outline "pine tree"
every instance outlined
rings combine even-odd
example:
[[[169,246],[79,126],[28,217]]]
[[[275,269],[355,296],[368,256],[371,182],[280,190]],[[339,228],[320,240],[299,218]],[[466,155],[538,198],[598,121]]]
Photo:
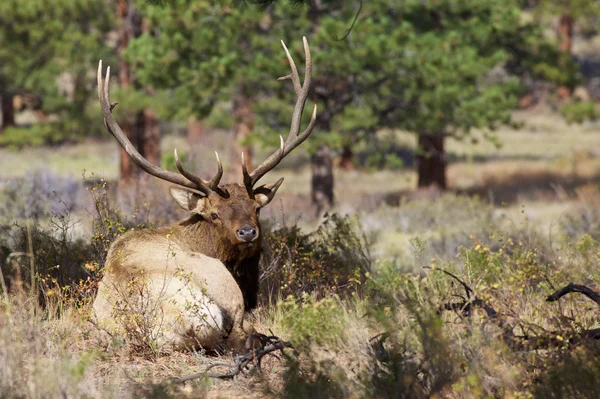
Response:
[[[159,35],[144,35],[132,42],[128,51],[139,78],[159,89],[171,89],[172,118],[186,118],[191,114],[201,119],[210,113],[216,103],[251,96],[258,136],[276,146],[276,138],[285,128],[293,94],[272,78],[284,72],[285,59],[277,41],[283,38],[294,54],[302,54],[300,36],[306,35],[313,50],[313,84],[310,97],[319,107],[317,126],[310,140],[313,153],[313,170],[323,173],[313,177],[313,195],[319,208],[326,209],[332,203],[333,185],[330,157],[333,150],[350,153],[356,144],[373,138],[380,128],[400,129],[414,133],[418,142],[418,164],[419,186],[447,187],[445,141],[447,137],[463,139],[476,130],[493,139],[493,131],[502,125],[512,124],[511,113],[524,90],[521,78],[527,77],[560,83],[573,78],[573,67],[557,65],[558,53],[536,25],[524,21],[519,3],[515,0],[431,0],[373,1],[367,2],[311,1],[309,5],[299,6],[277,1],[262,11],[252,7],[232,7],[201,0],[174,0],[171,7],[149,7],[149,22]],[[351,24],[360,9],[358,20]]]
[[[97,107],[90,107],[89,99],[95,95],[95,86],[89,81],[89,74],[98,58],[111,59],[111,52],[106,43],[107,36],[112,28],[111,0],[58,0],[51,5],[45,0],[30,0],[25,2],[14,0],[3,0],[0,4],[0,94],[6,121],[11,121],[10,112],[13,95],[25,95],[38,98],[41,105],[40,112],[45,115],[52,114],[54,122],[39,123],[31,127],[29,136],[20,131],[18,136],[24,137],[24,141],[38,139],[45,141],[59,141],[90,133],[89,126],[97,126],[87,122],[98,115]]]

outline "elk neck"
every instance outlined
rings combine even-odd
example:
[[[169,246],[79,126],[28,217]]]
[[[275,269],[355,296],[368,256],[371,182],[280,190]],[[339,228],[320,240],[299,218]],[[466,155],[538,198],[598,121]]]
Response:
[[[254,243],[251,249],[243,245],[238,245],[231,242],[224,234],[222,230],[211,223],[205,220],[199,215],[194,215],[164,228],[171,234],[171,239],[177,243],[183,249],[187,251],[201,253],[208,256],[216,258],[228,265],[234,265],[245,259],[258,255],[261,249],[260,240]]]

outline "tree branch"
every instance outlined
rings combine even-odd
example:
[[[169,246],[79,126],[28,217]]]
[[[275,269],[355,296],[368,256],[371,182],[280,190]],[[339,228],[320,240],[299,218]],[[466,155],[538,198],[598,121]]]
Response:
[[[257,334],[250,334],[246,343],[247,353],[235,357],[233,363],[220,362],[214,363],[207,367],[204,371],[168,381],[171,384],[177,384],[196,379],[205,377],[223,379],[231,379],[240,374],[246,371],[261,370],[261,363],[264,356],[269,355],[275,356],[275,352],[280,351],[284,354],[283,349],[292,347],[290,342],[284,341],[275,336],[267,336],[263,334],[255,333]],[[229,368],[229,371],[223,374],[208,372],[211,368],[222,366]],[[248,367],[253,362],[254,366]]]
[[[546,300],[548,302],[553,302],[558,300],[565,295],[571,293],[580,293],[584,295],[593,301],[600,306],[600,294],[585,286],[581,285],[576,285],[571,282],[566,286],[556,291],[552,294],[547,297]]]

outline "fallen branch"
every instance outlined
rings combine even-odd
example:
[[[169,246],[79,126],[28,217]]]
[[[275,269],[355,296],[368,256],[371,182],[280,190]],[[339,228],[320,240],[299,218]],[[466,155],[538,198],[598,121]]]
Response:
[[[600,295],[591,289],[585,286],[581,285],[576,285],[571,282],[566,286],[554,292],[553,294],[549,295],[546,299],[547,302],[553,302],[558,300],[564,296],[570,293],[580,293],[584,295],[593,301],[600,306]]]
[[[482,300],[476,296],[474,290],[466,283],[459,278],[454,274],[446,270],[439,268],[435,268],[425,267],[425,268],[441,272],[449,276],[458,282],[465,290],[467,297],[463,302],[455,303],[456,302],[445,303],[442,309],[447,310],[460,311],[469,317],[473,308],[480,308],[484,310],[488,316],[493,319],[497,318],[498,314],[494,308],[486,301]]]
[[[276,356],[275,352],[279,351],[284,354],[283,350],[286,348],[291,348],[291,343],[286,341],[281,340],[275,336],[268,336],[258,333],[249,335],[246,344],[248,351],[242,355],[235,356],[233,363],[221,362],[213,363],[202,372],[197,373],[169,381],[172,384],[177,384],[196,379],[205,377],[223,379],[230,379],[245,372],[251,372],[254,370],[261,370],[261,363],[264,356],[269,355]],[[229,371],[223,374],[208,372],[212,369],[220,366],[229,368]]]
[[[466,317],[470,316],[473,308],[480,308],[485,311],[489,319],[503,330],[503,340],[510,347],[515,350],[534,350],[558,348],[568,345],[576,345],[588,340],[600,340],[600,328],[585,330],[579,332],[551,331],[541,334],[533,336],[523,335],[515,335],[513,331],[513,327],[486,301],[479,299],[471,288],[463,281],[455,275],[443,269],[436,268],[431,270],[437,270],[442,272],[454,279],[465,289],[468,298],[461,302],[452,302],[443,304],[441,308],[447,310],[463,313]],[[571,283],[547,297],[546,301],[551,302],[556,301],[565,295],[574,292],[581,293],[600,305],[600,294],[599,294],[587,287]]]

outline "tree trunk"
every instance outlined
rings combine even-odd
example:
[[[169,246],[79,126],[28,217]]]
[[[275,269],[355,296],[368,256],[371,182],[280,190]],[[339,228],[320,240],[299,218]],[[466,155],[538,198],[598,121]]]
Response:
[[[149,162],[160,166],[161,162],[160,151],[160,127],[158,119],[155,112],[149,109],[145,109],[142,111],[143,121],[142,142],[140,146],[141,153]]]
[[[312,203],[315,208],[317,217],[319,216],[333,206],[334,198],[334,182],[331,155],[331,149],[323,144],[311,158],[312,174]]]
[[[236,118],[235,135],[235,139],[232,147],[228,176],[233,181],[241,181],[242,174],[240,157],[242,152],[244,153],[245,163],[249,171],[253,170],[252,160],[253,158],[253,151],[251,146],[241,144],[254,129],[254,114],[252,108],[252,99],[248,96],[241,94],[234,101],[234,117]]]
[[[120,161],[119,178],[119,188],[132,187],[135,183],[137,179],[137,167],[123,148],[119,146]],[[137,147],[136,132],[139,131],[139,122],[136,117],[135,123],[131,123],[128,119],[121,120],[119,124],[128,139]]]
[[[421,188],[436,186],[441,189],[447,189],[446,176],[446,163],[444,145],[444,135],[438,135],[422,134],[418,136],[418,144],[419,152],[417,156],[418,174],[418,187]]]
[[[558,28],[559,42],[559,49],[560,51],[568,54],[572,54],[572,49],[574,26],[574,19],[569,13],[565,13],[560,16]]]
[[[13,100],[13,96],[5,93],[0,99],[1,103],[2,120],[2,124],[0,126],[0,135],[6,127],[15,125],[14,110]]]
[[[191,145],[200,143],[201,139],[204,134],[204,129],[205,129],[203,121],[199,120],[195,118],[191,117],[188,121],[187,128],[187,142]]]
[[[570,13],[565,13],[560,16],[558,27],[559,45],[559,50],[567,56],[572,56],[572,49],[574,26],[574,20]],[[571,89],[566,86],[562,86],[557,89],[557,95],[560,100],[567,100],[571,95]]]
[[[121,23],[118,33],[118,44],[119,68],[118,79],[120,87],[124,89],[131,86],[132,82],[130,71],[128,63],[124,60],[122,55],[128,44],[129,40],[129,30],[126,22],[129,12],[129,5],[127,0],[118,0],[117,9],[117,16]],[[129,187],[136,182],[136,166],[127,154],[123,148],[120,148],[120,160],[119,189]],[[126,119],[119,121],[119,125],[128,139],[135,145],[138,143],[134,134],[134,128],[138,121],[135,124]]]
[[[145,109],[136,114],[133,122],[126,120],[118,122],[125,134],[143,157],[153,164],[160,165],[160,131],[159,122],[155,112],[149,109]],[[121,26],[118,33],[119,79],[120,88],[128,88],[135,84],[129,65],[124,59],[122,55],[128,45],[130,38],[140,37],[144,29],[144,24],[140,14],[130,8],[129,0],[118,0],[117,11],[117,16],[121,21]],[[139,177],[146,178],[146,174],[141,172],[122,148],[120,154],[120,165],[119,188],[127,188],[137,192],[137,181]]]
[[[342,149],[341,157],[340,162],[340,166],[341,168],[346,170],[350,170],[354,169],[353,151],[349,145],[345,145]]]
[[[156,165],[160,165],[160,129],[158,119],[153,111],[149,109],[144,109],[136,114],[136,118],[131,130],[132,134],[130,139],[140,154],[151,163]],[[130,162],[122,167],[125,168],[132,168],[132,170],[127,170],[130,176],[146,181],[150,175],[146,173],[141,172],[137,166],[131,162],[130,158],[125,154],[125,158]],[[132,180],[127,184],[133,184],[136,182]]]

